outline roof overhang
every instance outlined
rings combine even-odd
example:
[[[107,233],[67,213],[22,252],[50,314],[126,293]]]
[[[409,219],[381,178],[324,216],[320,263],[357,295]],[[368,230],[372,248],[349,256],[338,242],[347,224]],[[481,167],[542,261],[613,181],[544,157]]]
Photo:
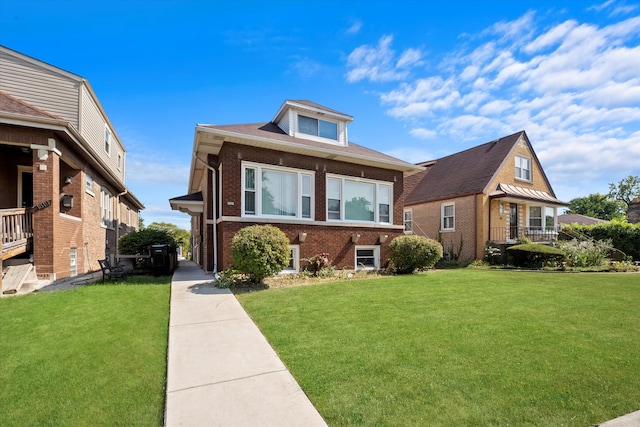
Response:
[[[547,203],[562,206],[568,206],[568,203],[562,201],[556,198],[547,192],[503,183],[499,183],[495,190],[488,195],[492,198],[509,198],[529,200]]]
[[[64,135],[67,140],[72,142],[79,150],[87,156],[92,165],[105,175],[116,190],[126,197],[140,210],[144,209],[144,205],[127,188],[121,181],[108,167],[100,158],[90,145],[68,121],[42,117],[29,116],[20,114],[16,114],[2,111],[0,114],[0,124],[12,125],[51,131],[59,135]]]
[[[170,199],[169,200],[172,210],[177,210],[184,213],[188,213],[190,215],[196,215],[204,212],[204,204],[202,196],[202,192],[194,193]]]
[[[199,191],[199,184],[203,176],[204,169],[208,167],[205,162],[208,154],[218,155],[224,143],[227,142],[309,156],[323,159],[332,160],[397,171],[401,172],[406,176],[422,171],[424,167],[399,160],[382,159],[369,156],[343,152],[328,145],[324,147],[314,147],[298,143],[248,135],[209,127],[205,125],[197,125],[195,132],[193,154],[189,184],[189,193]]]

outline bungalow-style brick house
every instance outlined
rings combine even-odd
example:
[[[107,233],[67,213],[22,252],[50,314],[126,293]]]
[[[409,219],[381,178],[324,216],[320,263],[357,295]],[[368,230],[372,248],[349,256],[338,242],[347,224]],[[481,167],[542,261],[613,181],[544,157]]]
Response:
[[[117,250],[118,237],[138,227],[138,213],[144,206],[125,186],[126,150],[88,81],[81,77],[0,45],[0,186],[1,262],[6,266],[29,263],[30,258],[39,279],[50,281],[99,270],[98,259],[113,257]]]
[[[348,141],[348,127],[353,117],[308,101],[286,100],[269,123],[226,125],[197,125],[187,195],[169,200],[172,208],[192,215],[193,259],[208,271],[222,271],[232,266],[230,244],[233,237],[241,228],[254,224],[271,224],[281,229],[288,237],[291,245],[291,262],[287,271],[297,271],[304,266],[304,260],[326,252],[333,266],[346,269],[377,268],[385,265],[389,257],[388,246],[392,239],[403,234],[404,177],[424,169]]]
[[[568,205],[557,199],[525,132],[522,131],[437,160],[421,163],[425,170],[408,178],[405,182],[405,226],[408,231],[442,241],[446,257],[462,260],[482,259],[486,242],[510,243],[524,237],[536,242],[549,242],[555,240],[559,225],[557,219],[558,208]]]

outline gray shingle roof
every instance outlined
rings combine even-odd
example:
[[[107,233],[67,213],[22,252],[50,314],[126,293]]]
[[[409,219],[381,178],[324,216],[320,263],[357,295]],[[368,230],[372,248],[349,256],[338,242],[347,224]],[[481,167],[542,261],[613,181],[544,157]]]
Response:
[[[526,136],[524,130],[510,135],[445,157],[435,161],[425,162],[418,164],[426,167],[425,171],[419,173],[408,179],[407,196],[404,200],[407,205],[465,195],[482,193],[508,154],[521,136]]]
[[[47,118],[59,120],[63,120],[63,119],[29,104],[4,92],[0,92],[0,111],[9,113],[25,115],[34,117]]]

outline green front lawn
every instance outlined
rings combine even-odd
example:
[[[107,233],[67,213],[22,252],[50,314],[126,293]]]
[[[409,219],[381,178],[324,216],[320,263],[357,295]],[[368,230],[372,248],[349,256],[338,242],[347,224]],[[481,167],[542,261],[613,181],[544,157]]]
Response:
[[[75,290],[36,294],[0,299],[0,426],[72,425],[77,426],[116,425],[128,426],[162,425],[164,408],[170,277],[156,278],[149,280],[133,277],[124,284],[108,284],[82,287]]]
[[[505,426],[588,426],[640,409],[640,274],[564,274],[509,271],[447,270],[422,274],[247,293],[237,296],[330,425]]]

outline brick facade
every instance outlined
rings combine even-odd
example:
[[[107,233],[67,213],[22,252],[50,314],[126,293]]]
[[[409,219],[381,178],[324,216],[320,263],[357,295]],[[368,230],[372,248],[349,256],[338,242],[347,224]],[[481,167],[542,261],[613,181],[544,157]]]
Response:
[[[77,274],[99,270],[98,259],[104,258],[106,251],[113,256],[116,252],[116,227],[105,228],[101,223],[100,189],[105,187],[115,197],[117,193],[114,187],[75,149],[73,144],[53,132],[10,126],[0,126],[0,160],[3,165],[0,172],[0,187],[9,189],[0,196],[0,210],[18,207],[18,166],[28,165],[32,172],[33,192],[33,261],[38,277],[45,280],[56,280],[71,276],[70,253],[72,248],[76,249],[76,262]],[[120,212],[126,212],[126,206],[130,207],[130,224],[123,224],[117,231],[120,236],[138,227],[137,209],[123,196],[120,201]],[[46,146],[51,139],[55,140],[55,146],[61,155],[53,151],[41,152],[37,149],[30,150],[31,143]],[[62,200],[64,195],[73,196],[72,207],[64,207]],[[92,188],[87,190],[85,184],[87,174],[94,178]],[[118,207],[114,206],[113,210],[115,218]],[[123,213],[120,218],[127,218]]]
[[[301,263],[317,254],[328,253],[331,263],[338,268],[355,269],[355,246],[378,246],[380,250],[380,263],[383,267],[387,264],[389,256],[388,245],[393,238],[405,234],[402,227],[403,215],[403,172],[395,171],[283,152],[226,142],[218,156],[208,155],[208,166],[217,170],[216,179],[220,193],[216,205],[218,251],[217,256],[217,269],[221,271],[232,266],[231,249],[231,240],[238,230],[251,224],[271,224],[281,229],[288,236],[291,245],[299,245]],[[249,162],[308,171],[315,173],[314,187],[315,217],[313,221],[268,219],[243,217],[241,212],[242,200],[242,162]],[[326,174],[332,174],[387,182],[393,185],[393,225],[371,224],[332,224],[326,222]],[[199,235],[202,234],[202,266],[209,271],[214,270],[213,229],[213,217],[214,205],[211,172],[207,172],[206,184],[202,188],[204,207],[204,224],[202,228],[198,227],[199,220],[195,218],[192,222],[195,243],[199,243]],[[307,233],[305,241],[299,242],[299,233]],[[353,234],[359,235],[357,242],[353,242]]]

